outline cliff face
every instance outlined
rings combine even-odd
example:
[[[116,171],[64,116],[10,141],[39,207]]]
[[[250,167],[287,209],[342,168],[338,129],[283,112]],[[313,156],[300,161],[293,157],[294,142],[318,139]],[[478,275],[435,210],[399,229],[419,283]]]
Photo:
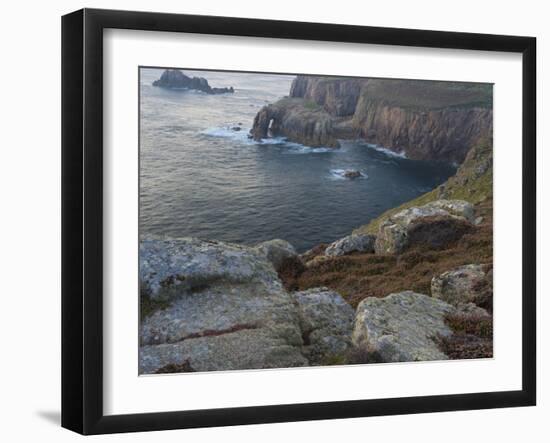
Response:
[[[299,98],[314,102],[324,108],[330,115],[338,117],[345,116],[349,116],[354,114],[360,95],[362,87],[366,84],[367,80],[359,79],[345,79],[316,77],[298,76],[292,83],[290,91],[290,97]]]
[[[263,108],[255,119],[251,134],[257,139],[272,135],[286,136],[290,140],[308,145],[338,147],[338,139],[360,139],[399,152],[403,152],[410,158],[463,162],[469,147],[482,138],[492,134],[492,85],[482,84],[380,79],[362,79],[298,76],[292,83],[290,97]]]
[[[256,116],[251,131],[253,138],[257,140],[271,136],[283,136],[291,140],[310,146],[340,147],[334,129],[335,123],[334,118],[315,103],[304,103],[301,99],[287,98],[273,104],[264,106]]]

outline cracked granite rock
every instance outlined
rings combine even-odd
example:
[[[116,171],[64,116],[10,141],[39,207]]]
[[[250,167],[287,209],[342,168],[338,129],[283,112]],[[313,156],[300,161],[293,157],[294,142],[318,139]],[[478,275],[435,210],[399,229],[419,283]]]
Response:
[[[357,307],[353,336],[354,345],[358,347],[364,347],[372,352],[377,352],[384,362],[424,361],[431,360],[445,360],[449,358],[439,349],[434,339],[439,336],[446,337],[451,335],[452,331],[445,323],[444,319],[447,314],[454,312],[454,307],[438,299],[410,291],[405,291],[391,294],[383,298],[370,297],[363,300]]]
[[[381,254],[398,254],[403,252],[411,246],[418,244],[426,244],[435,249],[440,248],[459,239],[473,227],[474,217],[474,209],[472,204],[461,200],[438,200],[419,207],[412,207],[401,211],[391,216],[380,225],[375,244],[375,252]]]
[[[298,305],[304,346],[302,350],[312,364],[317,365],[335,361],[344,356],[348,350],[352,347],[351,338],[355,313],[352,307],[337,293],[323,287],[292,293]]]
[[[175,240],[147,240],[142,242],[140,270],[142,284],[147,286],[153,300],[167,300],[168,306],[158,310],[142,320],[140,330],[139,370],[142,374],[164,372],[167,367],[189,367],[196,371],[203,371],[305,366],[309,363],[302,353],[302,334],[299,314],[292,296],[284,290],[272,264],[264,254],[253,248],[223,243],[187,238]]]

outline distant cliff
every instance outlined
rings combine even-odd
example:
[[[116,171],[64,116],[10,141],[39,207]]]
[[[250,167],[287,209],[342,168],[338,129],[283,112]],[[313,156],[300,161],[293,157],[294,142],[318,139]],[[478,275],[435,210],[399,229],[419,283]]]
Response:
[[[252,138],[259,139],[270,136],[286,136],[289,140],[312,146],[339,147],[338,139],[360,139],[399,152],[403,152],[410,158],[462,162],[471,146],[481,138],[492,135],[492,85],[486,84],[384,79],[363,79],[305,76],[297,76],[291,87],[289,97],[263,107],[255,118],[251,132]]]
[[[213,88],[209,85],[207,79],[200,77],[190,77],[186,75],[179,70],[169,69],[164,71],[160,78],[160,79],[153,81],[153,86],[161,87],[171,89],[188,89],[201,91],[210,94],[233,93],[234,89],[233,87]]]

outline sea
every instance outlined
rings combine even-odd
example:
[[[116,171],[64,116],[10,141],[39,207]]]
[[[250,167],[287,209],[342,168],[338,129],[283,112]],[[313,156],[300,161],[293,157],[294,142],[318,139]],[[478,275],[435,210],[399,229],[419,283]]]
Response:
[[[359,141],[342,141],[340,149],[306,146],[280,138],[268,138],[258,142],[247,137],[256,113],[265,105],[288,95],[294,75],[285,75],[212,71],[182,70],[186,75],[205,77],[212,87],[235,87],[235,94],[209,95],[199,91],[165,89],[151,86],[161,75],[164,69],[140,68],[139,152],[140,156],[140,205],[139,224],[141,238],[174,238],[192,236],[208,240],[219,240],[249,245],[276,238],[288,240],[300,253],[320,243],[329,243],[350,233],[387,210],[433,189],[455,173],[456,165],[439,162],[412,160],[382,147]],[[344,177],[345,170],[358,170],[362,175],[354,179]]]

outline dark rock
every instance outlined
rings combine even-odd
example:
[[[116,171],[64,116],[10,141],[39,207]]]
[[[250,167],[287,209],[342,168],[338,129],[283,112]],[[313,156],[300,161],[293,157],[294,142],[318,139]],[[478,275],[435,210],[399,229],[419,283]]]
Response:
[[[343,174],[344,177],[352,179],[361,177],[362,175],[360,171],[354,170],[346,170]]]
[[[212,94],[233,93],[234,91],[233,87],[225,88],[211,88],[206,79],[201,77],[190,77],[186,75],[179,70],[165,70],[159,79],[153,82],[153,86],[161,87],[171,89],[186,89],[202,91],[208,94]]]
[[[310,106],[302,99],[286,99],[280,101],[275,104],[264,106],[255,117],[250,133],[256,141],[272,136],[282,136],[287,138],[291,141],[314,147],[326,147],[339,148],[339,144],[332,117],[320,108]]]

